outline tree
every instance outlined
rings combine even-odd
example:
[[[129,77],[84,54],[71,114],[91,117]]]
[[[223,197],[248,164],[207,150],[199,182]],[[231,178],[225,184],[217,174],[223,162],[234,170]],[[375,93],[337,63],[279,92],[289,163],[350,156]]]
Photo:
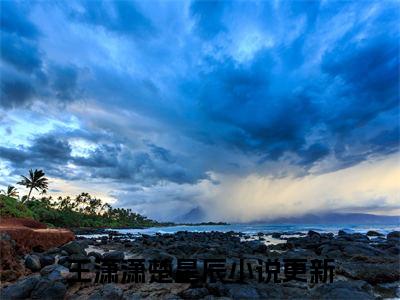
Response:
[[[6,196],[15,198],[18,197],[18,193],[17,189],[13,186],[9,185],[6,190],[1,190],[0,193]]]
[[[45,176],[45,173],[41,170],[34,169],[36,170],[34,171],[31,170],[33,169],[29,170],[29,178],[22,175],[20,176],[24,179],[17,183],[18,184],[23,185],[27,188],[29,188],[29,192],[26,201],[29,201],[30,196],[33,189],[34,189],[41,192],[47,191],[48,187],[48,180]]]

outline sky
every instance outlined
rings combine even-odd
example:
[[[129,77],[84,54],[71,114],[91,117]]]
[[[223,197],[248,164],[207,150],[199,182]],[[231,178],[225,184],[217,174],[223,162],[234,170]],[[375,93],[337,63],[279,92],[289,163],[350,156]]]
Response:
[[[399,96],[399,37],[400,3],[396,1],[152,1],[1,1],[0,188],[17,182],[30,169],[43,169],[50,180],[50,196],[75,195],[88,192],[118,207],[130,208],[149,217],[164,221],[178,219],[199,210],[206,220],[237,222],[247,222],[322,212],[351,212],[400,215]],[[28,192],[20,185],[20,196]]]

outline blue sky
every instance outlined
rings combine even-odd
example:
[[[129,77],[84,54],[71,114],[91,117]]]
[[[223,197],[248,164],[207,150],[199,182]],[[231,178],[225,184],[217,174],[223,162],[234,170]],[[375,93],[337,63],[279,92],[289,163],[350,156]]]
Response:
[[[30,168],[42,168],[50,178],[53,194],[72,194],[87,191],[123,207],[130,207],[151,217],[168,221],[199,207],[210,220],[245,221],[317,211],[353,211],[391,214],[399,212],[399,191],[395,179],[399,175],[399,5],[397,1],[139,1],[47,1],[35,2],[1,1],[1,81],[0,118],[0,185],[12,184]]]

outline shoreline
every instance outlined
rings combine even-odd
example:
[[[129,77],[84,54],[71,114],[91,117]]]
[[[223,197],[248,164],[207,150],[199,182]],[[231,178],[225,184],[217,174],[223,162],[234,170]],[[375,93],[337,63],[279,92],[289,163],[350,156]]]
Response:
[[[109,294],[117,295],[112,299],[139,299],[146,298],[179,299],[213,299],[221,297],[225,299],[264,299],[293,298],[312,299],[324,297],[328,299],[339,298],[359,299],[392,298],[400,297],[399,281],[400,277],[399,245],[400,239],[400,232],[396,231],[386,235],[372,231],[368,234],[339,232],[338,234],[310,231],[306,234],[292,235],[287,236],[285,231],[268,234],[261,233],[251,236],[244,233],[226,232],[198,232],[183,231],[170,234],[142,234],[134,235],[109,232],[106,236],[94,238],[78,236],[75,240],[65,245],[42,252],[31,252],[23,258],[26,267],[34,267],[33,261],[39,262],[40,266],[15,282],[4,284],[1,293],[4,300],[11,294],[21,290],[21,286],[28,280],[34,282],[28,296],[37,296],[40,291],[48,293],[55,284],[58,288],[58,295],[52,295],[57,299],[106,299]],[[132,284],[112,283],[104,285],[91,283],[83,284],[68,284],[68,269],[71,265],[68,258],[90,259],[89,269],[93,270],[100,260],[113,258],[124,259],[132,258],[155,259],[164,259],[170,261],[174,270],[178,259],[187,258],[195,259],[202,263],[209,258],[226,258],[229,263],[241,258],[253,260],[280,260],[298,258],[305,258],[308,262],[314,259],[335,259],[335,275],[333,283],[314,284],[292,281],[281,283],[260,283],[254,278],[247,278],[246,284],[234,282],[225,282],[189,284],[185,283],[154,283]],[[281,243],[268,243],[269,236],[273,237]],[[46,288],[37,290],[40,284]],[[150,278],[148,273],[145,278]]]
[[[226,232],[233,231],[238,233],[251,234],[264,233],[262,234],[284,233],[288,235],[297,234],[304,234],[311,230],[321,233],[332,233],[336,234],[341,230],[351,233],[361,233],[365,234],[369,231],[379,231],[386,234],[392,231],[400,231],[400,224],[389,224],[385,223],[369,224],[331,224],[327,225],[321,224],[271,224],[267,223],[263,224],[243,223],[222,224],[216,223],[212,224],[196,223],[190,224],[179,224],[164,226],[136,227],[105,228],[69,228],[77,235],[88,236],[93,235],[113,233],[115,235],[135,232],[136,235],[141,233],[153,235],[159,233],[174,233],[178,231],[185,231],[202,232],[217,231]]]

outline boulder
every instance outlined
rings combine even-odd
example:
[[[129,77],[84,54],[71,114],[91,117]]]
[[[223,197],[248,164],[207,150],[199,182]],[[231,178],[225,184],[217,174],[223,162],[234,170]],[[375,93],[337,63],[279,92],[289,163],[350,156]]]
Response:
[[[400,231],[392,231],[394,232],[389,232],[391,233],[387,234],[387,239],[390,240],[395,240],[400,239]]]
[[[89,300],[118,300],[123,298],[123,290],[115,284],[114,283],[110,283],[108,284],[107,284],[99,290],[92,294],[88,299]]]
[[[62,256],[58,258],[58,262],[56,262],[60,265],[64,265],[63,266],[69,265],[69,257],[67,256]]]
[[[25,266],[29,269],[34,272],[38,271],[41,269],[41,265],[40,258],[36,255],[27,255],[25,259]]]
[[[325,299],[329,300],[334,299],[355,299],[364,300],[375,299],[370,285],[363,281],[338,281],[328,284],[321,285],[313,289],[311,293],[311,299]]]
[[[67,291],[67,286],[63,283],[59,281],[53,281],[49,279],[45,278],[42,278],[37,284],[31,294],[31,298],[33,299],[54,300],[60,299],[60,300],[64,299],[64,297]]]
[[[371,230],[367,232],[366,235],[369,236],[374,236],[378,237],[380,236],[384,236],[384,235],[376,231]]]
[[[244,243],[244,245],[245,245],[251,249],[252,251],[257,252],[265,253],[267,251],[267,247],[264,243],[259,241],[260,240],[252,240],[254,241],[249,241]]]
[[[318,232],[311,230],[309,232],[308,230],[307,236],[314,240],[318,240],[322,237],[321,236]]]
[[[55,263],[55,257],[51,255],[42,255],[39,257],[40,261],[41,267],[44,267]]]
[[[14,284],[2,289],[0,292],[0,299],[23,299],[30,298],[31,293],[40,280],[40,276],[38,275],[33,275],[35,276],[30,276],[21,280],[20,280],[15,283]]]
[[[385,252],[381,250],[364,243],[348,243],[347,245],[343,247],[343,253],[349,256],[365,256],[369,257],[374,256],[381,256],[385,255]]]
[[[336,273],[357,280],[362,280],[367,282],[371,284],[388,283],[393,282],[400,280],[400,271],[399,267],[398,262],[388,263],[376,263],[344,262],[338,264],[337,268]]]
[[[60,249],[56,247],[52,247],[54,248],[51,248],[44,253],[49,255],[52,254],[59,254],[60,250]]]
[[[272,239],[273,238],[279,239],[280,238],[282,234],[278,232],[274,232],[276,233],[272,233],[271,237],[272,235]]]
[[[73,254],[69,255],[69,260],[73,260],[84,261],[88,259],[88,256],[86,254],[80,253],[82,254]]]
[[[72,241],[64,245],[60,248],[65,251],[69,254],[85,254],[83,247],[81,246],[79,242],[75,241]]]
[[[124,252],[120,251],[111,251],[109,252],[105,252],[103,255],[103,259],[106,260],[123,260],[124,258]]]
[[[171,261],[175,259],[175,257],[169,254],[164,251],[156,249],[145,249],[141,254],[142,257],[149,260],[166,260]]]
[[[233,284],[228,286],[228,295],[234,299],[260,299],[260,296],[255,287],[249,285]]]
[[[55,265],[50,265],[43,268],[40,272],[41,276],[53,281],[61,281],[66,280],[69,276],[69,269],[61,265]]]
[[[203,298],[209,294],[209,292],[207,288],[190,288],[180,293],[180,296],[184,299],[199,299]]]
[[[99,262],[102,258],[102,254],[98,253],[100,252],[95,252],[94,251],[90,252],[86,255],[89,257],[94,257],[96,262]]]

